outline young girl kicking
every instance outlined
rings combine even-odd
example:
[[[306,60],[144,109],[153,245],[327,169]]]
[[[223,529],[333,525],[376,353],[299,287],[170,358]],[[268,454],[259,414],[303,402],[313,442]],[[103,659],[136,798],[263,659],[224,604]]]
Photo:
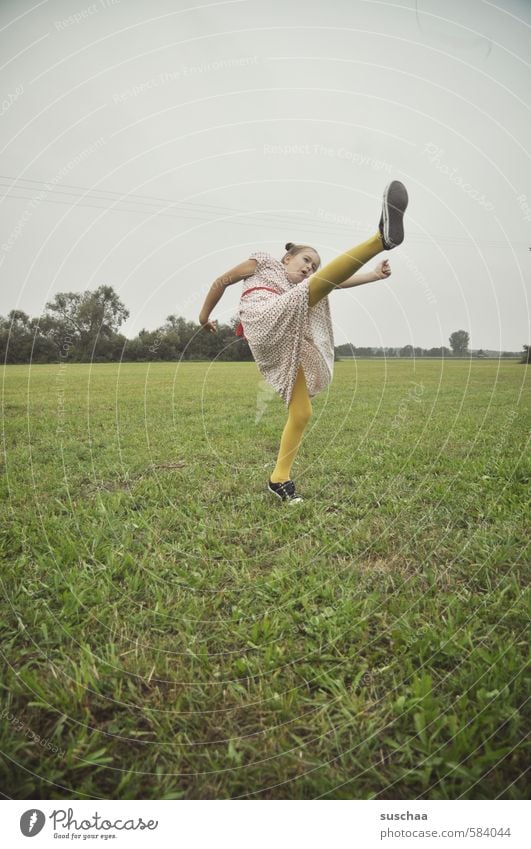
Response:
[[[315,249],[305,245],[286,244],[286,252],[280,261],[265,252],[253,252],[249,258],[215,280],[206,298],[199,317],[199,322],[207,332],[217,332],[216,322],[208,318],[228,285],[245,280],[239,306],[240,324],[236,332],[239,336],[244,333],[261,374],[281,396],[288,410],[288,418],[282,434],[276,466],[268,483],[268,490],[282,501],[293,503],[302,501],[291,478],[291,469],[312,411],[311,398],[328,386],[332,377],[334,358],[334,344],[328,296],[333,289],[344,289],[385,278],[392,274],[388,261],[380,262],[372,272],[362,274],[356,273],[364,264],[383,250],[389,250],[401,244],[404,238],[403,216],[408,204],[407,190],[401,182],[393,181],[385,189],[378,231],[367,240],[337,257],[320,270],[320,258]]]

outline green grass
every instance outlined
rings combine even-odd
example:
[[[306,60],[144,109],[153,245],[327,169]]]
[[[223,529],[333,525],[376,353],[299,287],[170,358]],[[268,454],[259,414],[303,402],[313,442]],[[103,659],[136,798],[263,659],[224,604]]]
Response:
[[[338,362],[330,392],[313,399],[314,413],[293,472],[305,502],[297,506],[275,504],[264,490],[286,414],[279,396],[265,396],[254,363],[9,366],[3,372],[5,450],[1,642],[3,658],[0,739],[2,791],[13,798],[435,798],[525,798],[526,746],[527,582],[530,463],[527,449],[529,409],[526,367],[510,362]]]

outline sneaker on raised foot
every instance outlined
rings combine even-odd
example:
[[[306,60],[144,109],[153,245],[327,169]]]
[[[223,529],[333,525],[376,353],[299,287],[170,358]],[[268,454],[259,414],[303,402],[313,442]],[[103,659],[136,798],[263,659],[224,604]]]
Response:
[[[383,195],[382,212],[379,224],[379,229],[385,250],[389,250],[401,244],[404,238],[403,217],[408,204],[408,194],[406,188],[402,182],[398,181],[392,181],[386,188]]]
[[[288,480],[284,482],[274,483],[270,480],[269,480],[267,489],[282,501],[292,503],[298,503],[303,502],[302,497],[296,494],[294,480]]]

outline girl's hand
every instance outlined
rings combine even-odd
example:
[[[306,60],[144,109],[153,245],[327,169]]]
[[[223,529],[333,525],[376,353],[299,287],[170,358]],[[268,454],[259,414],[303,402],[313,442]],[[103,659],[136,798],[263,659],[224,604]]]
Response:
[[[206,331],[212,333],[217,333],[217,320],[216,320],[211,321],[209,320],[203,323],[202,324],[202,329]]]
[[[388,278],[391,274],[391,268],[388,260],[384,260],[378,264],[374,270],[375,275],[377,280]]]

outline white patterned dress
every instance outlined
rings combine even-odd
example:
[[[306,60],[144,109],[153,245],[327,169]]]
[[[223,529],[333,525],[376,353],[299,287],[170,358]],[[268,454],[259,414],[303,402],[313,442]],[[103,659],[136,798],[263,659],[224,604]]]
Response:
[[[256,363],[263,377],[279,393],[288,408],[299,366],[303,367],[309,396],[313,397],[327,387],[332,379],[334,359],[334,344],[332,324],[328,297],[323,298],[313,307],[309,308],[309,278],[297,283],[289,282],[285,265],[268,253],[259,251],[251,254],[249,258],[257,260],[256,272],[242,282],[242,292],[257,286],[268,286],[281,293],[259,290],[240,297],[239,314],[244,333]]]

